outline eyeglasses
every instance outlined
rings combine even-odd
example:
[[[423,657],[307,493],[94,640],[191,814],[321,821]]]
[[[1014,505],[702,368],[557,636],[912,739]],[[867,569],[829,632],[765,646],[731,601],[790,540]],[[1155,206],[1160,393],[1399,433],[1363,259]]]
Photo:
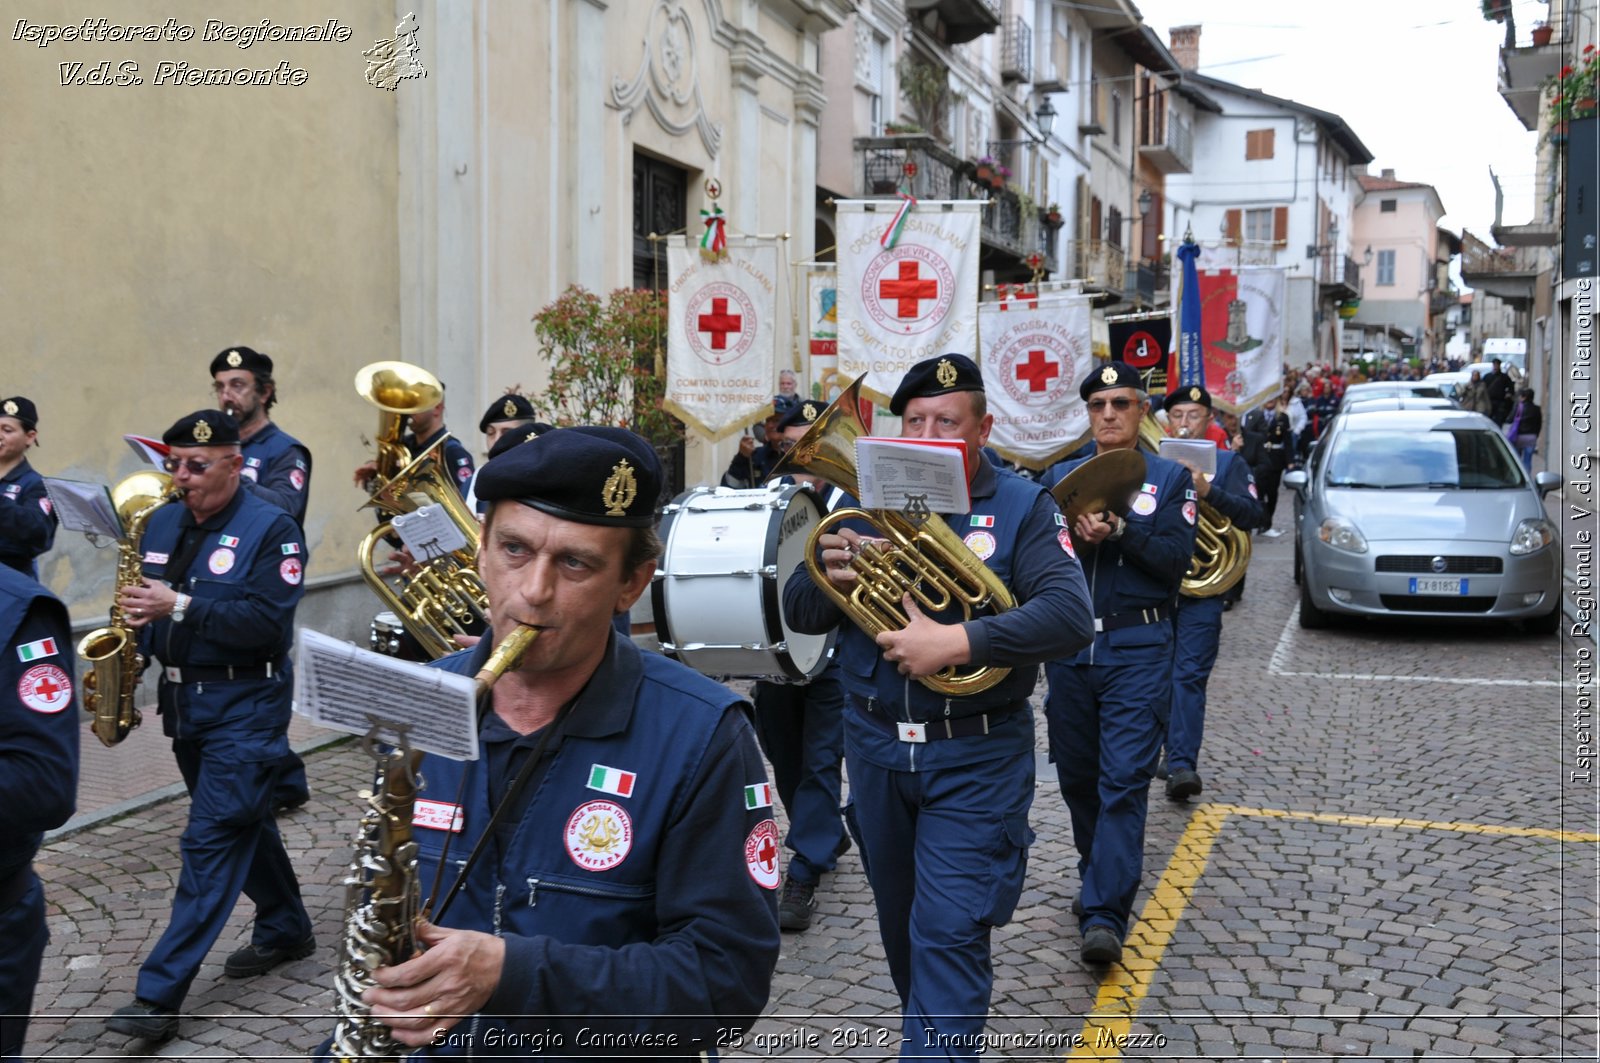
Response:
[[[192,458],[182,459],[167,457],[162,462],[163,469],[170,474],[176,474],[180,467],[186,468],[191,476],[200,476],[207,472],[217,461],[204,461]]]
[[[251,380],[233,380],[225,382],[213,382],[212,389],[215,394],[232,393],[246,393],[253,392],[256,388],[255,382]]]
[[[1087,407],[1091,413],[1100,413],[1108,406],[1119,412],[1126,411],[1135,404],[1135,400],[1128,397],[1120,397],[1112,399],[1092,399],[1087,402]]]

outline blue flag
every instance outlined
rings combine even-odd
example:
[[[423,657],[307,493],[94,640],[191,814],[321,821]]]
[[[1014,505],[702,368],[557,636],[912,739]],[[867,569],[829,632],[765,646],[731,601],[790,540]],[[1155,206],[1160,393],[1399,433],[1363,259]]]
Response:
[[[1200,245],[1187,238],[1176,252],[1182,263],[1182,287],[1179,311],[1178,380],[1178,387],[1196,385],[1205,388],[1205,372],[1201,334],[1201,306],[1196,261],[1200,252]]]

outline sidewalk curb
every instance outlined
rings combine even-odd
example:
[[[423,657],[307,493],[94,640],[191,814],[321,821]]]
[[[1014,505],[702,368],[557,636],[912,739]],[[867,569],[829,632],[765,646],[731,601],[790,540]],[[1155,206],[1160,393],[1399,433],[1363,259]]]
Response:
[[[181,781],[74,817],[61,827],[45,833],[42,844],[47,845],[166,801],[186,794],[186,787]],[[293,748],[296,753],[306,755],[349,742],[357,736],[339,733],[329,733],[308,740]]]

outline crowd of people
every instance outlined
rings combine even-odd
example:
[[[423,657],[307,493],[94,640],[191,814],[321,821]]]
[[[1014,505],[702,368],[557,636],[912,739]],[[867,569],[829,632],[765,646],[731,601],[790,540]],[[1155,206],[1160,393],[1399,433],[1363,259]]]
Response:
[[[905,438],[959,442],[967,457],[969,510],[939,515],[1017,603],[1005,611],[927,610],[906,594],[903,627],[870,633],[841,608],[882,546],[882,529],[854,519],[819,537],[817,560],[834,596],[802,566],[780,576],[785,619],[800,633],[838,632],[834,656],[807,684],[757,683],[752,701],[627,638],[626,616],[656,571],[662,469],[652,446],[624,429],[542,425],[523,395],[500,396],[478,422],[491,456],[481,470],[445,426],[444,403],[412,415],[406,453],[430,451],[482,521],[478,566],[489,604],[487,626],[433,666],[471,677],[518,627],[539,629],[533,645],[484,698],[478,762],[423,758],[429,788],[412,821],[425,883],[453,848],[454,902],[417,926],[418,955],[379,969],[364,1004],[397,1041],[426,1055],[473,1055],[491,1032],[562,1037],[581,1023],[690,1056],[754,1022],[766,1001],[781,938],[811,926],[824,878],[853,845],[859,847],[902,1017],[906,1055],[977,1058],[993,989],[990,934],[1010,919],[1026,880],[1035,782],[1033,690],[1042,667],[1049,748],[1079,855],[1079,958],[1097,970],[1120,961],[1140,890],[1149,786],[1159,777],[1173,802],[1199,796],[1207,680],[1218,653],[1228,599],[1185,586],[1200,523],[1211,513],[1270,535],[1281,476],[1302,459],[1357,374],[1309,365],[1241,419],[1219,411],[1200,385],[1155,398],[1127,364],[1099,363],[1080,387],[1092,439],[1037,479],[1018,475],[986,447],[993,423],[977,364],[951,353],[912,366],[889,403]],[[181,416],[164,435],[164,466],[180,496],[155,511],[138,546],[138,578],[118,581],[114,611],[159,673],[157,708],[191,798],[170,922],[140,969],[135,999],[106,1019],[110,1030],[156,1042],[176,1035],[191,984],[242,894],[256,904],[251,942],[225,958],[223,975],[251,978],[318,947],[276,820],[309,798],[304,764],[287,747],[294,621],[310,551],[302,533],[312,454],[270,419],[278,393],[271,358],[243,345],[222,350],[210,364],[219,407]],[[0,1050],[18,1054],[44,941],[40,887],[29,866],[42,832],[70,816],[77,763],[77,666],[62,605],[36,582],[35,562],[55,530],[49,501],[23,455],[37,435],[38,409],[20,397],[0,401],[0,591],[10,691],[0,743],[0,792],[15,800],[0,885],[0,919],[21,946],[0,963]],[[759,439],[740,446],[723,484],[757,490],[825,411],[787,382]],[[1126,504],[1095,512],[1063,512],[1074,478],[1118,461],[1138,468]],[[1170,434],[1219,441],[1214,473],[1139,448],[1141,424],[1158,408]],[[855,500],[791,462],[789,481],[811,486],[826,511]],[[1505,411],[1518,439],[1539,433],[1538,409],[1527,391]],[[993,671],[985,684],[941,680],[966,668]],[[763,753],[789,827],[780,837]],[[382,473],[367,464],[354,477],[366,486]]]

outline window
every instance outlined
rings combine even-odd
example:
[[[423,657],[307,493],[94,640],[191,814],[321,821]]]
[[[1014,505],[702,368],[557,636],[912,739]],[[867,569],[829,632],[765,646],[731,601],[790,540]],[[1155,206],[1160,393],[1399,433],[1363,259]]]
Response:
[[[1247,243],[1267,243],[1273,239],[1273,221],[1271,209],[1264,208],[1244,210],[1244,238]]]
[[[1107,240],[1113,247],[1122,248],[1123,217],[1119,208],[1113,206],[1108,208],[1107,227]]]
[[[1121,145],[1121,95],[1119,90],[1113,89],[1110,93],[1110,111],[1112,139],[1114,145]]]
[[[1380,213],[1395,213],[1397,210],[1397,199],[1382,199],[1379,204]]]
[[[1270,159],[1274,157],[1274,129],[1267,129],[1248,131],[1246,137],[1246,161],[1255,160]]]
[[[1396,252],[1392,250],[1378,251],[1377,260],[1377,286],[1393,286],[1395,282],[1395,262]]]
[[[1244,210],[1231,209],[1226,212],[1224,225],[1227,245],[1236,247],[1241,241],[1260,246],[1285,246],[1287,239],[1288,208],[1284,206]]]
[[[887,38],[872,31],[866,51],[863,82],[868,91],[871,136],[883,136],[885,122],[892,117],[884,114],[883,102],[888,89],[886,83],[889,67]]]

